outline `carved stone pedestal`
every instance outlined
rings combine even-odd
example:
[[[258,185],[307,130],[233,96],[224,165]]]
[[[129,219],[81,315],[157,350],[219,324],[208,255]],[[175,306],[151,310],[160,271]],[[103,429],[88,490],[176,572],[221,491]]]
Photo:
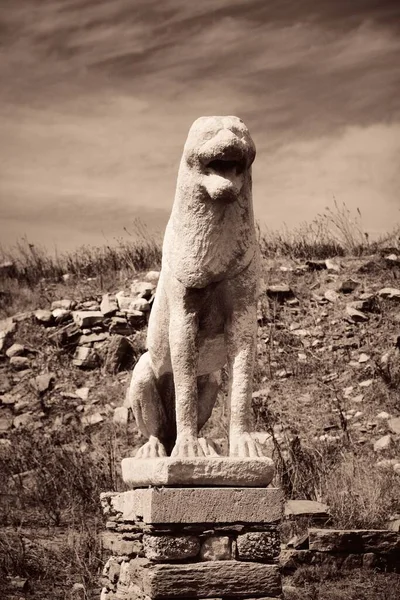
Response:
[[[178,598],[279,598],[281,594],[281,581],[277,560],[280,550],[278,525],[282,514],[282,493],[279,489],[264,487],[151,487],[131,490],[123,493],[106,493],[102,495],[103,510],[107,520],[103,541],[104,551],[110,556],[104,568],[101,600],[140,600]]]

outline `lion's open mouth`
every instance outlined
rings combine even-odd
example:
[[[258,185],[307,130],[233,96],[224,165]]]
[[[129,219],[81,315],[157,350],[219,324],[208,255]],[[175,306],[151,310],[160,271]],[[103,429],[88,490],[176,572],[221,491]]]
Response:
[[[215,158],[206,163],[206,168],[210,170],[216,174],[225,178],[229,178],[233,175],[239,175],[243,173],[246,167],[245,161],[241,160],[236,160],[220,158]]]

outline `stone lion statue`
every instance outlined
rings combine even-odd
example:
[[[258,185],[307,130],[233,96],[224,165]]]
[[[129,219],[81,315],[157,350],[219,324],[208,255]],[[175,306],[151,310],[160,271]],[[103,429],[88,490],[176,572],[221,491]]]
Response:
[[[256,457],[262,455],[261,446],[250,436],[249,423],[257,322],[256,314],[259,261],[259,255],[253,216],[251,167],[257,151],[246,126],[239,118],[233,116],[200,117],[192,125],[184,148],[179,170],[175,200],[164,238],[161,274],[149,322],[147,344],[148,351],[140,358],[133,371],[128,398],[140,431],[149,439],[137,452],[136,458],[152,458],[170,455],[174,457],[200,457],[218,454],[213,442],[199,437],[199,432],[210,416],[218,395],[221,369],[227,364],[229,377],[229,455],[236,457]]]

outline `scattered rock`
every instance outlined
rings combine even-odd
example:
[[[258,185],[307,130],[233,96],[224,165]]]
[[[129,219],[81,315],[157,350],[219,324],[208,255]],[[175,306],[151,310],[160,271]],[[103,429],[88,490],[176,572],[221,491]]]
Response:
[[[148,281],[152,282],[155,284],[157,284],[160,276],[160,271],[152,270],[153,271],[149,271],[144,277],[145,280]]]
[[[325,260],[307,260],[306,263],[307,267],[311,270],[317,271],[327,269],[327,265]]]
[[[72,300],[68,299],[64,299],[60,300],[52,301],[51,305],[51,309],[52,311],[58,309],[69,311],[70,311],[74,308],[75,304],[76,303]]]
[[[14,343],[6,352],[7,357],[11,358],[15,356],[21,356],[26,353],[26,348],[22,344]]]
[[[373,383],[373,379],[370,379],[359,382],[359,387],[366,388],[366,387],[370,387]]]
[[[370,360],[370,356],[365,353],[361,353],[358,360],[359,363],[364,363],[369,361]]]
[[[110,346],[109,344],[105,366],[106,370],[111,373],[115,373],[126,366],[130,365],[133,355],[133,348],[131,343],[126,337],[119,335],[114,335],[111,339]]]
[[[148,301],[144,298],[135,298],[129,305],[128,310],[127,308],[127,313],[132,314],[136,312],[134,311],[149,312],[150,310],[150,305]]]
[[[378,296],[384,298],[400,300],[400,289],[387,287],[388,288],[383,288],[378,291]]]
[[[392,438],[390,434],[383,436],[378,440],[374,443],[374,451],[377,452],[388,450],[391,447],[392,443]]]
[[[346,305],[346,313],[352,322],[356,323],[361,322],[365,322],[369,320],[369,317],[362,312],[352,307],[353,306]]]
[[[139,282],[135,282],[131,284],[130,289],[132,295],[139,298],[150,299],[154,292],[155,286],[153,283],[145,281],[141,281]]]
[[[112,334],[117,334],[125,336],[133,334],[133,327],[129,324],[125,318],[117,317],[112,317],[111,322],[109,328],[109,332]]]
[[[104,420],[104,417],[98,412],[95,413],[90,415],[84,415],[81,419],[82,425],[85,427],[96,425],[100,423]]]
[[[330,290],[326,290],[324,294],[325,299],[332,303],[336,303],[339,298],[339,297],[338,293],[334,290],[328,289]]]
[[[103,314],[99,311],[95,310],[89,311],[88,309],[84,311],[75,311],[72,313],[73,319],[76,325],[83,329],[90,329],[95,326],[102,323],[104,319]]]
[[[30,367],[30,362],[27,357],[19,356],[13,356],[10,360],[10,364],[12,368],[18,371],[21,371]]]
[[[128,424],[129,416],[129,412],[128,408],[124,406],[120,406],[120,407],[115,408],[113,416],[113,423],[117,425],[125,426]]]
[[[75,394],[82,400],[85,401],[88,399],[90,389],[88,388],[90,387],[83,387],[75,390]]]
[[[315,501],[305,500],[288,500],[285,505],[284,514],[287,518],[303,516],[312,516],[317,515],[328,518],[329,514],[329,509],[327,505],[323,503]]]
[[[77,345],[81,333],[80,329],[75,323],[71,323],[59,329],[54,333],[49,336],[49,338],[52,342],[58,346],[62,347],[67,348],[73,347]]]
[[[381,420],[386,420],[390,419],[391,415],[385,411],[382,411],[376,415],[376,419]]]
[[[138,310],[134,310],[136,311],[129,311],[126,316],[128,322],[132,327],[136,329],[140,329],[144,327],[146,323],[146,318],[144,313]]]
[[[52,324],[53,320],[53,316],[50,310],[45,310],[39,309],[34,312],[34,316],[39,323],[47,326]]]
[[[394,434],[399,435],[400,435],[400,417],[396,417],[394,418],[390,418],[388,422],[388,426],[389,428]]]
[[[100,342],[107,340],[110,336],[111,335],[107,332],[103,332],[99,333],[93,333],[81,335],[79,338],[78,344],[81,346],[82,345],[92,345],[93,343]]]
[[[24,428],[30,425],[31,425],[33,418],[31,413],[23,413],[23,414],[16,416],[13,420],[13,424],[14,428],[18,429],[19,428]]]
[[[13,424],[13,421],[10,419],[12,418],[4,417],[0,417],[0,434],[8,431],[12,428]]]
[[[77,346],[73,359],[73,364],[78,367],[83,368],[92,369],[97,367],[99,362],[98,355],[94,349],[86,346]]]
[[[102,314],[106,317],[108,317],[114,315],[118,310],[118,305],[114,295],[113,296],[107,293],[102,296],[102,300],[100,306],[100,310]]]
[[[61,308],[57,308],[53,310],[52,311],[52,315],[56,324],[58,325],[59,324],[64,323],[69,320],[70,320],[72,314],[70,310]]]
[[[352,279],[347,279],[341,283],[338,289],[339,292],[346,294],[352,293],[354,291],[359,287],[360,283]]]
[[[329,273],[330,272],[335,273],[339,273],[341,268],[339,263],[332,259],[326,259],[325,261],[326,267]]]
[[[44,393],[49,390],[52,386],[54,382],[55,378],[55,373],[49,373],[47,374],[42,374],[30,380],[30,383],[34,390],[36,390],[40,395]]]
[[[266,293],[269,298],[275,299],[279,301],[283,301],[294,297],[294,293],[289,286],[285,284],[279,285],[274,285],[267,287]]]
[[[0,320],[0,352],[3,350],[9,340],[16,329],[16,325],[11,318]]]

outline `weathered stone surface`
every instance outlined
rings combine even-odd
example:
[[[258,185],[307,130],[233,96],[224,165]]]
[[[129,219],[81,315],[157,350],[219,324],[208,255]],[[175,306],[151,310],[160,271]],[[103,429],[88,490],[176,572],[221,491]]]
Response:
[[[121,498],[112,502],[123,503],[123,518],[127,521],[135,521],[139,518],[145,523],[233,523],[237,522],[248,523],[270,523],[279,521],[281,517],[283,498],[282,491],[276,488],[199,488],[188,488],[159,488],[138,489],[120,494]]]
[[[277,531],[262,532],[248,532],[238,536],[236,541],[237,547],[238,557],[240,560],[271,561],[278,557],[280,552],[280,537]]]
[[[144,593],[152,598],[182,598],[239,597],[262,596],[279,597],[282,591],[279,571],[277,566],[254,563],[242,563],[235,561],[211,561],[188,564],[166,565],[149,565],[144,562],[141,566],[138,561],[131,561],[130,566],[132,581],[141,585]]]
[[[55,308],[57,309],[52,310],[52,315],[54,319],[55,324],[59,324],[64,323],[70,319],[73,313],[69,310],[64,309],[60,308]]]
[[[214,535],[205,539],[202,544],[200,554],[201,559],[206,561],[227,560],[234,558],[232,555],[232,542],[228,536],[220,536]]]
[[[307,500],[290,500],[285,503],[284,512],[285,517],[315,516],[328,517],[329,509],[327,505],[320,502]]]
[[[147,559],[154,561],[167,561],[182,560],[196,557],[200,549],[200,542],[198,538],[194,536],[184,535],[146,535],[143,536],[143,543],[144,553]]]
[[[132,540],[124,539],[123,534],[120,534],[107,531],[102,532],[102,545],[103,549],[109,551],[115,556],[136,556],[142,553],[143,547],[141,541],[137,539]]]
[[[391,553],[400,552],[400,533],[384,530],[344,530],[322,529],[309,529],[309,549],[322,552],[373,553]]]
[[[72,312],[73,319],[76,325],[83,329],[89,329],[96,325],[100,324],[104,319],[104,315],[100,311],[94,310],[79,311],[81,310]]]
[[[185,485],[245,486],[266,486],[272,481],[274,469],[273,461],[268,457],[256,458],[237,458],[208,456],[196,458],[176,458],[170,457],[147,459],[126,458],[122,460],[122,473],[124,482],[133,487],[140,487],[150,485],[162,486]]]

